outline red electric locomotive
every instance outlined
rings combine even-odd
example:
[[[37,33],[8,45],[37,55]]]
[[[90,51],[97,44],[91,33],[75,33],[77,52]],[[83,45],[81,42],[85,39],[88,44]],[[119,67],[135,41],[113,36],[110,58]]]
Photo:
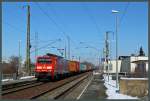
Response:
[[[56,56],[58,55],[48,53],[47,55],[43,56],[41,56],[37,57],[36,65],[35,70],[35,76],[38,80],[40,79],[47,78],[53,80],[61,78],[68,74],[68,69],[67,67],[69,66],[65,66],[68,64],[66,63],[67,61],[62,58],[64,57]]]

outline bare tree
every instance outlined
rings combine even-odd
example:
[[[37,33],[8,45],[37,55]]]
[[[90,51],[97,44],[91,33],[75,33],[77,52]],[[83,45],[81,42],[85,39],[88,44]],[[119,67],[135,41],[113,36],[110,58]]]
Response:
[[[17,56],[11,56],[9,61],[10,63],[11,68],[16,74],[16,80],[18,75],[19,62],[19,57]]]
[[[35,67],[35,63],[31,62],[30,63],[31,74],[35,73],[34,72]],[[26,68],[26,60],[23,65],[23,69],[22,67],[24,73],[26,74],[24,75],[28,75],[28,71],[26,70],[29,68]]]
[[[8,63],[4,63],[3,61],[2,66],[2,73],[5,74],[12,74],[14,72],[10,66],[10,64]]]
[[[86,61],[85,61],[81,63],[88,65],[89,65],[93,67],[94,67],[94,64],[90,62]]]
[[[93,63],[86,61],[82,62],[82,63],[88,66],[88,69],[94,69],[95,65]]]

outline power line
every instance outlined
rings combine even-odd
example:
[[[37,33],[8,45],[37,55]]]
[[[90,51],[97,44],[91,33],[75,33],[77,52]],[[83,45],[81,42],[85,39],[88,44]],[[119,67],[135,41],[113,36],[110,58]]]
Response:
[[[23,30],[19,28],[18,28],[11,24],[7,22],[2,22],[8,25],[13,29],[20,32],[26,33],[27,32]]]
[[[93,24],[94,24],[96,29],[99,34],[100,32],[99,27],[94,18],[94,15],[93,17],[87,5],[85,3],[84,5],[82,4],[84,8],[84,9],[87,13],[87,14],[91,20]]]
[[[37,48],[38,51],[42,49],[47,47],[48,46],[53,44],[61,40],[59,39],[56,40],[43,46],[39,48]],[[32,53],[36,51],[37,50],[34,50],[29,53]]]
[[[37,41],[33,40],[31,41],[33,41],[32,44],[35,44],[36,42],[41,43],[45,43],[54,41],[56,40],[42,40],[38,39]]]
[[[125,7],[122,15],[120,19],[119,27],[120,25],[121,27],[121,24],[125,15],[127,12],[128,8],[130,4],[130,2],[128,2]]]
[[[2,22],[7,25],[13,29],[18,32],[25,33],[27,32],[25,31],[24,30],[17,27],[7,22]],[[33,39],[30,40],[32,41]],[[31,39],[32,37],[33,37],[32,35]]]
[[[45,15],[46,15],[50,22],[53,22],[51,23],[55,24],[56,27],[63,32],[64,35],[67,36],[66,34],[61,28],[55,21],[52,17],[49,16],[47,12],[42,9],[40,5],[36,2],[35,1],[36,4],[43,13]]]
[[[43,13],[43,14],[47,16],[50,22],[54,23],[57,28],[61,31],[63,35],[67,38],[68,42],[68,49],[69,47],[68,52],[68,58],[70,58],[70,41],[74,42],[70,37],[70,36],[66,34],[64,30],[57,24],[53,18],[48,15],[48,13],[43,10],[40,5],[36,2],[36,4]]]
[[[51,6],[51,10],[55,16],[57,16],[57,12],[55,10],[52,6],[51,4],[47,4],[50,8]],[[76,45],[77,46],[78,46],[74,40],[70,37],[70,41]],[[65,25],[66,26],[64,23],[63,24],[61,20],[58,21],[61,22],[61,25]],[[69,29],[68,26],[67,29]],[[65,32],[66,35],[65,36],[67,35],[68,36]]]

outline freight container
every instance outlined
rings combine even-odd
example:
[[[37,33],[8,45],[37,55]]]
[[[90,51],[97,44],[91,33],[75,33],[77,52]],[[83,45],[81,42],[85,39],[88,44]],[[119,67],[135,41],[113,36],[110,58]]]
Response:
[[[85,64],[81,63],[80,64],[80,72],[86,71],[87,68]]]
[[[79,72],[80,70],[80,63],[78,61],[74,61],[76,65],[76,72]]]
[[[68,68],[70,69],[68,69],[70,73],[75,72],[77,72],[76,63],[75,61],[69,61],[68,64],[69,65]]]
[[[68,64],[68,68],[70,69],[68,69],[70,73],[74,72],[75,73],[79,72],[79,62],[75,61],[69,61]]]
[[[66,74],[67,73],[68,75],[69,71],[68,64],[68,60],[63,60],[64,65],[63,66],[64,70],[62,71]]]

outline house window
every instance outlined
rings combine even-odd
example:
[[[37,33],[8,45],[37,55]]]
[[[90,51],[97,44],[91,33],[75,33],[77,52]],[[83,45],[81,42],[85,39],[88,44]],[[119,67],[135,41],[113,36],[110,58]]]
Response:
[[[146,70],[146,64],[144,63],[140,63],[137,65],[137,69],[138,68],[140,72],[145,72]]]
[[[112,70],[112,64],[110,62],[109,66],[109,70]]]

